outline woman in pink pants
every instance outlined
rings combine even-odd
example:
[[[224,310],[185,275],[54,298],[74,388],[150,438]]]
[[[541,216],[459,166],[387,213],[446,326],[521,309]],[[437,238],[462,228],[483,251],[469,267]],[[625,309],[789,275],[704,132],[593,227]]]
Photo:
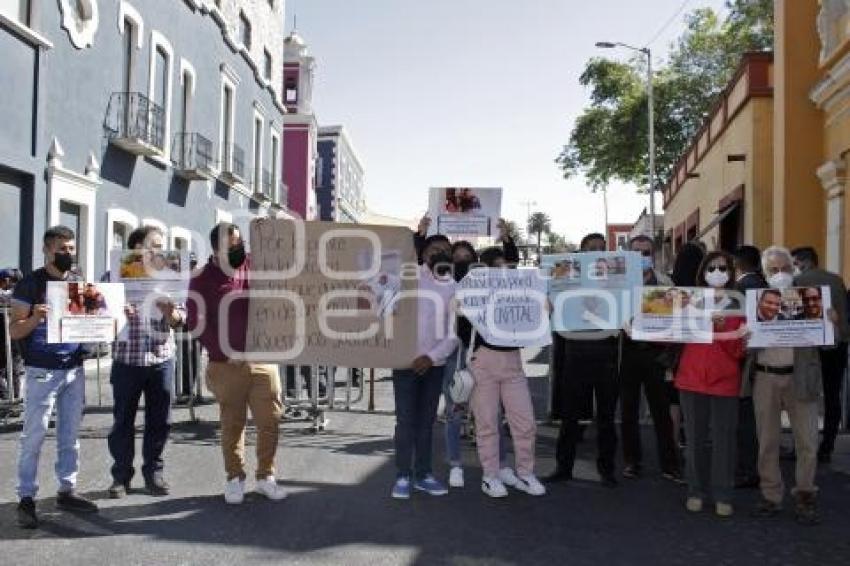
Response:
[[[535,496],[544,495],[546,490],[534,474],[535,456],[536,423],[527,378],[524,372],[519,348],[493,346],[485,342],[476,334],[474,344],[470,345],[472,329],[468,320],[461,317],[458,322],[458,334],[467,347],[473,346],[474,352],[470,366],[475,382],[470,405],[474,414],[478,454],[483,470],[482,491],[490,497],[504,497],[508,495],[506,485]],[[504,408],[514,445],[516,473],[508,468],[500,469],[499,442],[500,406]],[[505,255],[501,248],[490,248],[481,253],[481,262],[490,267],[506,267]]]

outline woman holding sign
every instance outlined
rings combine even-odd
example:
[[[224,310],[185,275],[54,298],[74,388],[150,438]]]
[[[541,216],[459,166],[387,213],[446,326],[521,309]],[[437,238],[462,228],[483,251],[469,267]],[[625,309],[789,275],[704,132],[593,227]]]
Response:
[[[684,345],[675,375],[675,385],[679,391],[687,438],[686,457],[688,492],[686,507],[689,512],[702,511],[704,498],[710,495],[714,498],[716,515],[726,517],[733,515],[732,499],[736,460],[738,400],[742,382],[741,362],[745,355],[745,346],[741,332],[745,318],[734,311],[716,310],[713,314],[713,342],[706,344],[689,343]],[[724,252],[708,253],[701,265],[696,282],[698,286],[712,288],[718,296],[734,288],[733,271],[733,258]]]

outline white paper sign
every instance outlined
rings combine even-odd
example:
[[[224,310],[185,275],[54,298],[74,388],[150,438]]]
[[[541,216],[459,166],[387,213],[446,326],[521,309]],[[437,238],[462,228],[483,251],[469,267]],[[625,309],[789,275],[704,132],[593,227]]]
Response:
[[[821,287],[797,287],[780,290],[774,289],[747,290],[747,325],[751,332],[748,346],[753,348],[776,347],[796,347],[829,346],[834,345],[834,326],[827,316],[832,304],[829,286]]]
[[[475,268],[459,284],[457,295],[460,311],[472,324],[486,342],[495,346],[516,347],[543,346],[551,343],[551,334],[548,310],[547,291],[547,280],[535,269]]]
[[[501,213],[502,188],[439,187],[430,189],[429,200],[429,215],[432,220],[430,233],[465,238],[496,236],[496,231]]]
[[[96,283],[49,281],[47,287],[48,318],[47,325],[47,343],[86,343],[114,341],[126,324],[124,286],[119,283]]]
[[[191,274],[188,255],[185,251],[131,250],[114,249],[110,253],[110,280],[124,284],[128,302],[133,304],[149,302],[150,295],[164,296],[175,302],[185,303]]]

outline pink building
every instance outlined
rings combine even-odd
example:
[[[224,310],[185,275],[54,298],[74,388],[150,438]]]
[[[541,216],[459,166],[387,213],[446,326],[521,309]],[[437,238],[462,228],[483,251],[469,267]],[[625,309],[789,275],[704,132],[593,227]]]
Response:
[[[288,188],[288,206],[291,211],[302,218],[311,220],[318,218],[318,211],[315,186],[315,165],[317,153],[317,123],[312,106],[312,90],[315,60],[308,52],[306,43],[294,29],[284,41],[284,66],[283,75],[284,97],[287,113],[283,118],[283,146],[282,151],[283,179]]]

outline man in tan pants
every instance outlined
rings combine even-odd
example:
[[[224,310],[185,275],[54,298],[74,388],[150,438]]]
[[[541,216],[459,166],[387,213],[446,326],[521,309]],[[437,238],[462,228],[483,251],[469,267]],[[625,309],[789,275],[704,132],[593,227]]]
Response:
[[[214,252],[200,274],[192,279],[187,309],[189,329],[199,334],[198,339],[208,351],[210,361],[207,372],[207,385],[220,404],[221,441],[227,479],[224,490],[226,503],[238,504],[243,502],[246,476],[244,469],[244,433],[249,407],[257,429],[257,450],[256,491],[273,500],[283,499],[286,495],[275,479],[274,462],[279,436],[279,421],[282,411],[280,378],[277,366],[244,362],[235,360],[245,347],[248,313],[248,297],[232,300],[226,312],[221,312],[220,305],[230,293],[241,293],[248,290],[249,263],[238,227],[228,223],[219,223],[210,233],[210,242]],[[227,327],[227,343],[220,342],[220,327]]]
[[[785,490],[780,467],[779,452],[782,429],[781,412],[787,410],[793,433],[796,456],[794,498],[797,523],[810,525],[820,523],[816,502],[817,488],[815,484],[818,440],[818,403],[822,388],[818,353],[815,348],[777,348],[753,349],[747,361],[748,366],[745,370],[745,394],[751,386],[759,447],[758,468],[762,498],[753,514],[760,517],[769,517],[781,513]],[[764,251],[762,258],[764,272],[770,286],[776,290],[793,286],[791,254],[784,248],[773,246]]]

